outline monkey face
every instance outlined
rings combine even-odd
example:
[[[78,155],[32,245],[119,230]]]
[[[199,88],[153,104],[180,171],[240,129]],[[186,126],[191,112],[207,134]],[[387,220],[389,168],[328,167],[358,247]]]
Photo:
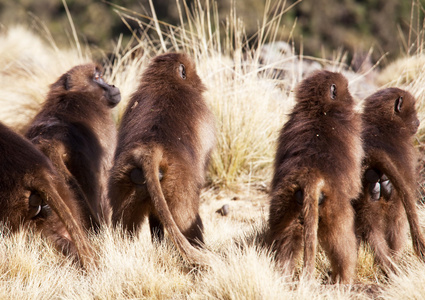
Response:
[[[53,84],[51,88],[59,91],[60,94],[67,95],[86,93],[92,99],[100,99],[105,102],[106,105],[111,108],[116,106],[121,100],[120,90],[116,87],[105,82],[102,77],[102,68],[95,64],[91,63],[89,64],[76,66],[61,76],[57,82]]]
[[[108,84],[103,80],[101,71],[97,68],[95,70],[93,81],[101,87],[104,91],[104,96],[107,102],[107,104],[110,108],[114,107],[121,101],[121,97],[120,90],[116,87],[114,85],[110,85]]]

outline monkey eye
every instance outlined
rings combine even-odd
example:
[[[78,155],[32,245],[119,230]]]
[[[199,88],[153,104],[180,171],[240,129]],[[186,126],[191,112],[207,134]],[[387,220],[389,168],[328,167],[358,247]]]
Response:
[[[186,75],[185,66],[182,64],[180,64],[179,69],[179,71],[181,78],[185,80],[186,79]]]
[[[40,213],[42,209],[42,205],[43,201],[42,197],[36,192],[31,192],[31,193],[28,200],[29,208],[29,212],[30,218],[34,218],[38,216]]]
[[[396,98],[394,110],[398,113],[400,113],[402,108],[403,99],[404,98],[400,96],[397,100]]]
[[[332,84],[330,90],[330,94],[332,100],[333,98],[333,101],[336,97],[336,85],[334,84]]]
[[[103,78],[101,77],[103,77],[101,73],[97,72],[96,71],[94,78],[94,80],[98,81],[99,80]]]

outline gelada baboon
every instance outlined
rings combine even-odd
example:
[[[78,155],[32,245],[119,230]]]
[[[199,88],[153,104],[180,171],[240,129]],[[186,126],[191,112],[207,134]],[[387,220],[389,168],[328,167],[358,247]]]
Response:
[[[292,274],[295,266],[295,260],[304,245],[304,275],[311,280],[314,273],[318,240],[330,259],[332,270],[332,278],[334,282],[349,283],[354,276],[357,254],[354,220],[354,211],[350,201],[357,197],[361,188],[361,161],[363,154],[361,139],[361,119],[359,114],[354,111],[354,101],[349,92],[347,80],[341,74],[328,71],[319,71],[302,81],[296,91],[296,104],[280,133],[274,165],[274,175],[271,185],[271,202],[269,218],[269,242],[273,245],[279,265],[287,270]]]
[[[83,266],[88,266],[94,257],[85,233],[80,225],[80,212],[75,200],[69,192],[66,185],[57,174],[48,158],[44,155],[28,141],[0,123],[0,164],[1,168],[0,177],[0,220],[13,232],[17,231],[21,226],[29,226],[41,231],[42,235],[52,242],[57,249],[67,255],[78,256]]]
[[[196,72],[194,63],[186,54],[168,53],[154,58],[142,75],[141,83],[129,102],[120,125],[114,165],[112,169],[109,184],[109,193],[112,209],[112,223],[116,225],[121,222],[125,230],[132,233],[136,232],[147,215],[152,237],[162,240],[165,228],[184,258],[193,263],[204,263],[205,254],[193,247],[203,244],[203,226],[199,213],[199,197],[211,151],[215,142],[215,131],[214,118],[202,96],[205,87]]]
[[[111,109],[120,102],[121,98],[119,89],[106,83],[102,78],[102,70],[98,65],[92,63],[76,66],[61,76],[51,87],[45,103],[28,128],[26,135],[42,152],[48,156],[63,177],[78,200],[84,214],[84,220],[86,227],[92,227],[96,229],[102,221],[109,223],[111,213],[107,196],[107,183],[108,173],[112,163],[116,140],[116,128],[111,116]]]
[[[419,126],[419,121],[416,114],[414,97],[406,91],[396,88],[388,88],[375,93],[364,100],[362,119],[363,119],[363,131],[362,136],[364,144],[365,156],[363,164],[363,191],[354,205],[356,212],[356,228],[358,236],[369,244],[374,252],[376,259],[386,272],[395,270],[392,260],[399,254],[406,242],[408,226],[412,237],[414,249],[419,257],[425,260],[425,242],[420,229],[416,207],[416,166],[417,156],[413,143],[413,138]]]

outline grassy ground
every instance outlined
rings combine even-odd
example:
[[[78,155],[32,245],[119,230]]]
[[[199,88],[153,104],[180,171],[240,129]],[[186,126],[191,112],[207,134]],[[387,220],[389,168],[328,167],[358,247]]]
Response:
[[[134,42],[124,46],[118,39],[113,60],[104,60],[105,77],[121,89],[123,101],[113,113],[118,124],[125,105],[138,83],[139,76],[151,57],[167,51],[183,51],[189,53],[196,61],[198,72],[208,88],[206,98],[216,116],[218,137],[217,144],[208,174],[209,182],[202,194],[201,214],[205,227],[206,248],[216,255],[216,261],[211,267],[203,269],[192,268],[184,263],[170,241],[152,245],[147,226],[143,227],[139,236],[131,241],[119,232],[106,228],[91,239],[97,250],[99,262],[98,268],[84,272],[58,253],[35,233],[24,231],[10,237],[5,229],[0,244],[0,299],[133,299],[137,298],[214,299],[364,299],[375,298],[396,299],[425,298],[425,265],[417,261],[409,244],[403,254],[399,274],[385,278],[375,265],[369,249],[362,246],[359,252],[357,276],[352,286],[329,285],[329,263],[323,253],[319,252],[316,267],[316,284],[307,283],[301,278],[284,278],[275,267],[271,255],[256,242],[261,239],[267,221],[268,209],[267,189],[271,176],[276,137],[294,103],[293,90],[303,75],[305,66],[300,58],[290,54],[263,65],[260,58],[261,49],[266,39],[279,40],[278,26],[284,13],[276,14],[266,11],[255,41],[249,47],[244,42],[243,24],[233,10],[223,22],[218,18],[214,4],[207,1],[207,6],[192,9],[180,5],[182,25],[176,27],[161,23],[154,17],[148,18],[118,7],[117,12],[123,19],[130,18],[137,20],[140,27],[134,35]],[[2,29],[0,36],[0,116],[2,121],[18,130],[22,129],[44,100],[49,84],[72,66],[92,60],[92,53],[71,34],[70,49],[58,48],[49,34],[41,25],[37,34],[21,28]],[[378,86],[397,86],[408,89],[417,97],[420,120],[424,119],[424,86],[423,53],[419,52],[395,63],[376,75]],[[328,69],[344,72],[350,80],[350,88],[360,102],[365,85],[357,84],[376,71],[366,69],[367,74],[354,74],[346,71],[343,54],[337,53],[332,61],[316,58],[311,58]],[[285,78],[276,78],[277,71],[284,62],[290,62]],[[421,150],[425,125],[421,125],[416,144]],[[217,212],[223,205],[228,205],[230,210],[226,217]],[[425,213],[421,207],[421,223],[425,226]],[[154,34],[147,36],[147,29],[154,30]]]
[[[382,298],[387,299],[419,299],[424,297],[425,291],[422,284],[425,279],[425,266],[416,260],[409,248],[404,252],[399,275],[393,275],[386,280],[373,264],[370,252],[362,247],[359,253],[358,274],[354,284],[350,286],[327,285],[330,267],[326,257],[320,251],[317,260],[316,283],[312,284],[298,278],[294,280],[283,277],[275,267],[271,256],[266,249],[259,247],[252,241],[256,238],[261,239],[266,218],[267,206],[264,193],[254,191],[238,193],[238,200],[233,200],[234,194],[207,190],[203,193],[201,215],[205,225],[206,248],[215,254],[216,260],[211,267],[203,269],[192,268],[184,263],[170,241],[152,244],[148,227],[144,226],[138,237],[131,240],[123,236],[121,232],[105,228],[96,236],[91,237],[97,251],[99,263],[98,268],[84,272],[57,253],[36,234],[26,231],[4,238],[0,242],[0,299],[134,299],[145,298],[162,299],[166,298],[181,299],[360,299]],[[216,212],[224,204],[230,204],[230,214],[224,217]]]

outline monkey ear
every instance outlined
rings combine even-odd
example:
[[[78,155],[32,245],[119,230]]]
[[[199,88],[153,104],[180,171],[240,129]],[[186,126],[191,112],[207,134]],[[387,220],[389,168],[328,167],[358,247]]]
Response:
[[[336,85],[334,84],[332,84],[330,90],[330,94],[332,100],[333,98],[333,101],[336,97]]]
[[[402,108],[403,99],[404,98],[400,96],[400,97],[396,99],[394,109],[397,113],[400,113]]]
[[[71,87],[71,77],[69,74],[65,73],[53,84],[52,83],[52,88],[64,88],[65,90],[69,90]]]
[[[185,80],[186,78],[186,72],[184,64],[180,64],[179,69],[179,73],[182,79]]]

